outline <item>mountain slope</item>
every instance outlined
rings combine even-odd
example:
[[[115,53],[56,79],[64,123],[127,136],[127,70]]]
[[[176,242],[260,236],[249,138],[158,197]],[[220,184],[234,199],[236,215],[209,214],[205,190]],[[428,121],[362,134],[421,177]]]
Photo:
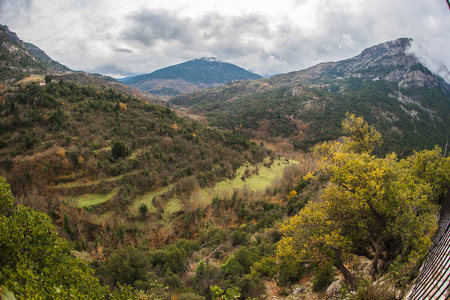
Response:
[[[364,81],[370,80],[374,81],[383,80],[390,82],[399,84],[401,88],[407,88],[410,86],[438,86],[448,91],[450,86],[440,77],[433,75],[426,67],[422,65],[414,55],[409,50],[413,39],[403,38],[381,44],[365,49],[360,55],[342,61],[323,63],[301,71],[281,75],[273,77],[273,83],[277,85],[291,85],[297,83],[322,86],[327,86],[335,91],[336,87],[330,85],[337,84],[343,90],[350,87],[347,80],[351,78],[358,78]]]
[[[43,81],[46,75],[51,75],[52,79],[56,81],[72,82],[80,85],[91,86],[104,89],[110,88],[117,92],[139,98],[154,103],[162,103],[162,101],[151,95],[145,93],[139,92],[132,88],[123,84],[111,77],[78,71],[73,71],[67,67],[52,59],[43,51],[35,45],[23,41],[18,37],[16,33],[10,31],[7,26],[0,25],[0,79],[5,81],[3,89],[10,87],[16,87],[16,83],[25,84],[32,82]]]
[[[317,142],[338,138],[341,134],[340,123],[346,111],[363,116],[371,124],[375,125],[384,135],[384,151],[393,150],[403,155],[437,144],[443,145],[450,134],[450,87],[442,78],[433,74],[409,52],[411,39],[399,39],[368,48],[356,57],[338,62],[323,63],[305,70],[280,75],[252,82],[236,82],[217,88],[177,97],[171,100],[171,104],[190,108],[192,112],[207,115],[209,124],[225,128],[241,127],[252,135],[265,138],[280,136],[288,139],[296,148],[307,149]]]
[[[58,62],[53,60],[43,51],[38,47],[30,43],[25,42],[24,44],[27,51],[31,54],[36,58],[47,66],[48,66],[48,71],[51,73],[60,73],[69,72],[72,70],[67,67],[63,65]]]
[[[245,70],[235,65],[221,61],[215,58],[206,58],[196,59],[190,61],[160,69],[149,74],[145,74],[127,78],[120,80],[125,84],[136,87],[154,94],[167,96],[171,96],[186,92],[190,92],[206,88],[221,85],[236,80],[259,79],[263,77]]]
[[[70,69],[48,57],[43,50],[32,44],[23,42],[15,33],[11,32],[7,26],[0,25],[0,64],[1,74],[0,79],[8,79],[12,77],[19,79],[31,74],[60,73],[69,72]]]

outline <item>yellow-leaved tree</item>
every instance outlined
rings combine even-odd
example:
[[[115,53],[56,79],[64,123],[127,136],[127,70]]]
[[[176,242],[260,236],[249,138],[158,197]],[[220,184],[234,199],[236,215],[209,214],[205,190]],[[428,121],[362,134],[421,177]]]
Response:
[[[450,186],[450,160],[442,157],[440,148],[415,153],[406,159],[400,161],[393,152],[382,159],[372,154],[373,149],[380,143],[381,135],[374,127],[368,125],[363,119],[347,113],[346,118],[342,123],[343,129],[349,136],[333,142],[326,142],[314,148],[314,153],[319,159],[319,173],[328,177],[329,182],[318,201],[308,203],[304,209],[281,226],[282,238],[278,244],[277,256],[281,263],[295,260],[305,263],[332,263],[342,273],[354,289],[358,280],[345,262],[355,254],[364,255],[372,260],[371,271],[373,277],[395,260],[405,262],[416,260],[425,255],[437,227],[439,201]]]

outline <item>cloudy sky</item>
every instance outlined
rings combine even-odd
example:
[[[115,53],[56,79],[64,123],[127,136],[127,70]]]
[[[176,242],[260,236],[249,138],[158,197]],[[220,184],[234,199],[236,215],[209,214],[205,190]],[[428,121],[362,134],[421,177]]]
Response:
[[[0,24],[6,25],[23,40],[37,45],[51,57],[73,69],[99,73],[120,77],[151,72],[157,69],[200,57],[213,56],[263,75],[300,70],[324,61],[334,61],[351,57],[358,54],[365,48],[390,40],[402,37],[411,37],[416,41],[415,49],[420,49],[421,57],[431,68],[438,69],[440,61],[450,68],[450,13],[445,0],[251,0],[133,0],[127,1],[105,0],[0,0]]]

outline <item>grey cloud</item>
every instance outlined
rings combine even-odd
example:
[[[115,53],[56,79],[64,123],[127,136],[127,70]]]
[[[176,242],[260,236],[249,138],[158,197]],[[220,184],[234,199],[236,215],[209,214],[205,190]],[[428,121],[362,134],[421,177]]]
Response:
[[[206,55],[216,56],[222,59],[234,59],[251,55],[255,55],[261,51],[260,46],[266,41],[272,39],[272,33],[268,26],[268,20],[263,15],[252,14],[240,16],[227,16],[217,13],[208,13],[196,19],[183,17],[175,12],[163,10],[153,11],[148,10],[131,14],[128,19],[129,26],[121,32],[120,38],[128,44],[134,44],[136,49],[140,49],[140,53],[159,53],[166,56],[173,55],[180,58],[186,57],[186,53],[191,53],[190,59]]]
[[[130,49],[124,48],[117,48],[113,50],[116,52],[128,53],[132,53],[134,52]]]
[[[294,0],[294,4],[297,6],[300,6],[308,2],[308,0],[297,0],[295,2]]]
[[[198,31],[202,32],[201,40],[201,44],[216,55],[224,59],[233,58],[246,55],[250,53],[256,53],[260,50],[261,42],[272,38],[268,27],[268,23],[265,17],[257,15],[252,15],[236,16],[230,17],[217,14],[210,14],[205,16],[196,24]]]
[[[186,42],[190,40],[191,33],[193,28],[189,19],[184,19],[174,14],[173,12],[161,10],[156,11],[144,10],[144,11],[135,13],[130,16],[129,20],[132,24],[130,27],[125,29],[122,33],[122,38],[140,43],[146,46],[152,46],[159,41],[167,41],[178,40]]]
[[[121,36],[124,40],[138,43],[147,47],[156,46],[157,42],[169,43],[174,42],[178,43],[186,48],[201,50],[205,47],[209,47],[209,51],[219,51],[225,53],[229,52],[234,55],[246,52],[246,46],[255,47],[256,45],[252,43],[252,39],[265,39],[270,38],[270,31],[268,27],[266,18],[260,15],[226,16],[216,13],[210,13],[196,20],[182,17],[175,12],[159,10],[160,11],[147,11],[135,13],[130,16],[128,22],[132,24],[122,32]]]

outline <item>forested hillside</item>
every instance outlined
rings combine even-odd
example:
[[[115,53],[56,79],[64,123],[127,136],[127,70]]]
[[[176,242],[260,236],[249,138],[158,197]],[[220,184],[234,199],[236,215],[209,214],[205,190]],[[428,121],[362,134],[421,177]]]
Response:
[[[327,289],[326,295],[340,298],[359,299],[393,299],[404,294],[419,270],[421,259],[426,253],[436,229],[438,205],[449,186],[450,160],[442,157],[440,149],[422,151],[400,161],[392,153],[383,158],[377,158],[370,154],[379,143],[381,135],[361,119],[348,114],[342,128],[349,136],[338,142],[324,143],[316,147],[319,164],[318,172],[293,181],[298,183],[283,190],[278,189],[259,196],[238,192],[229,198],[215,197],[211,204],[191,212],[185,211],[184,222],[197,228],[198,234],[156,248],[152,247],[145,230],[136,226],[132,231],[123,229],[126,223],[108,223],[102,226],[103,233],[90,240],[75,231],[82,223],[74,224],[66,209],[62,229],[77,242],[76,255],[89,262],[101,284],[108,284],[113,291],[107,292],[82,262],[69,255],[67,244],[57,237],[48,217],[20,205],[13,205],[14,201],[4,180],[0,181],[2,208],[0,219],[1,249],[2,270],[8,277],[2,278],[3,292],[23,296],[34,293],[46,296],[60,294],[108,296],[117,299],[257,299],[274,296],[299,298],[306,296],[319,299],[325,296],[325,291],[331,283],[339,288]],[[62,264],[70,264],[70,268],[60,268],[65,273],[42,276],[48,268],[56,268]],[[309,170],[303,168],[289,174],[295,178]],[[43,262],[35,255],[36,251],[46,254]],[[28,249],[28,256],[18,256],[23,247]],[[231,224],[224,219],[232,220],[235,214],[240,218]],[[72,283],[74,274],[81,274],[76,283]],[[14,280],[23,284],[14,285]]]
[[[289,139],[293,146],[302,150],[307,150],[318,142],[335,139],[342,134],[340,123],[347,111],[360,115],[384,134],[384,145],[379,151],[383,153],[394,151],[401,155],[411,154],[413,150],[432,149],[437,143],[443,147],[450,133],[450,88],[443,79],[433,74],[427,69],[407,50],[410,44],[410,39],[400,39],[366,49],[360,55],[350,59],[334,63],[326,63],[301,71],[275,76],[271,78],[252,82],[239,82],[227,84],[226,86],[177,97],[171,100],[171,104],[188,108],[192,113],[205,115],[208,119],[209,124],[223,128],[243,128],[252,136],[259,136],[268,139],[279,136]]]
[[[138,177],[144,176],[138,180],[131,178],[132,194],[174,183],[186,176],[196,176],[200,185],[205,186],[217,179],[230,176],[244,162],[243,153],[249,151],[249,158],[255,153],[255,159],[259,160],[257,147],[235,133],[219,132],[210,129],[199,123],[186,120],[178,116],[176,112],[170,109],[143,102],[135,97],[123,95],[112,90],[103,90],[60,81],[41,86],[34,84],[21,85],[16,88],[6,89],[1,93],[2,101],[0,108],[1,120],[1,148],[2,158],[1,165],[16,195],[21,195],[32,186],[41,190],[47,190],[52,187],[57,188],[60,183],[68,183],[78,180],[97,180],[113,176]],[[108,190],[114,189],[118,185],[110,181]]]

